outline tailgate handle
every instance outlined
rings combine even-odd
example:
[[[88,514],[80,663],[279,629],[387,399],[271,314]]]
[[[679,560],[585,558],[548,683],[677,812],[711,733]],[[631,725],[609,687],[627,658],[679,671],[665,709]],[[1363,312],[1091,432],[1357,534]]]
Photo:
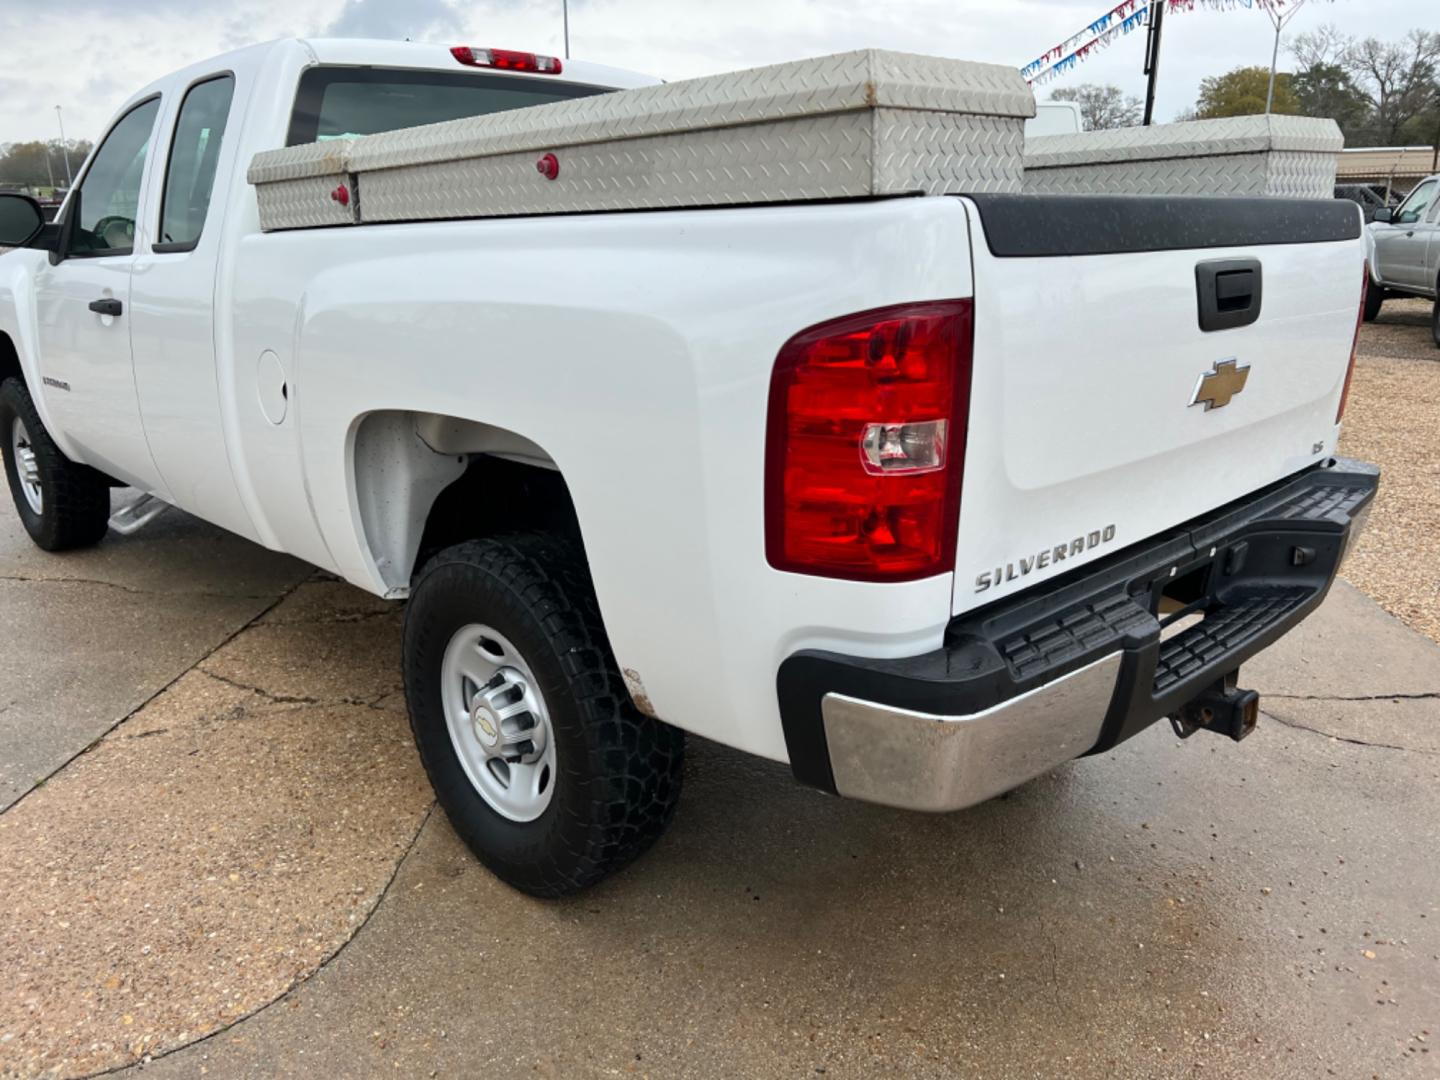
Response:
[[[1195,265],[1199,327],[1204,333],[1247,326],[1257,321],[1260,315],[1262,298],[1262,268],[1259,259],[1208,260]]]

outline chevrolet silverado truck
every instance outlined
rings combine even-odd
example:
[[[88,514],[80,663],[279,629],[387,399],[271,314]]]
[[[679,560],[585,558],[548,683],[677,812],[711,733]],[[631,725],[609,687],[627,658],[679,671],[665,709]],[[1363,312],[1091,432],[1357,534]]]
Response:
[[[1365,321],[1373,321],[1378,315],[1384,300],[1389,297],[1420,297],[1432,300],[1432,336],[1436,347],[1440,349],[1440,174],[1422,179],[1399,207],[1392,210],[1385,208],[1376,211],[1366,233],[1371,277],[1365,310]]]
[[[1166,717],[1180,734],[1248,735],[1259,713],[1238,669],[1320,605],[1377,489],[1376,469],[1335,456],[1368,275],[1359,209],[1333,200],[1024,195],[955,131],[1019,162],[1028,92],[1011,70],[972,64],[951,78],[900,54],[860,54],[775,75],[798,91],[750,93],[744,78],[692,88],[585,63],[501,49],[294,39],[246,49],[178,71],[133,95],[102,136],[53,224],[22,196],[0,201],[0,439],[16,512],[38,546],[60,553],[106,537],[113,488],[126,486],[405,605],[402,664],[413,735],[441,806],[478,858],[516,889],[552,897],[592,885],[646,850],[673,817],[687,732],[781,763],[819,792],[921,811],[954,811],[993,797],[1077,757],[1104,752]],[[874,197],[793,197],[796,182],[872,184],[897,162],[942,171],[964,158],[974,190],[934,190],[909,179]],[[480,137],[504,152],[457,178],[436,146]],[[698,136],[648,133],[657,114],[688,125],[701,98],[725,114]],[[906,160],[865,150],[883,122],[890,138],[931,140]],[[731,116],[732,90],[768,126],[757,139]],[[624,129],[631,149],[585,155],[585,140]],[[974,121],[953,81],[1005,115]],[[813,107],[840,100],[795,129],[772,110]],[[923,92],[956,106],[939,118],[917,107]],[[584,144],[534,153],[563,128]],[[459,198],[502,211],[471,217]],[[837,70],[823,94],[804,80]]]

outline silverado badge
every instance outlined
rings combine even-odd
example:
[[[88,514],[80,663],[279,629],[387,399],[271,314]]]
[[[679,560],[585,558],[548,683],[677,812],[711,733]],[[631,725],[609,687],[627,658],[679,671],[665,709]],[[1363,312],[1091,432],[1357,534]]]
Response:
[[[1244,390],[1251,366],[1238,367],[1235,357],[1213,364],[1213,371],[1199,377],[1190,403],[1191,407],[1203,403],[1206,411],[1223,407]]]

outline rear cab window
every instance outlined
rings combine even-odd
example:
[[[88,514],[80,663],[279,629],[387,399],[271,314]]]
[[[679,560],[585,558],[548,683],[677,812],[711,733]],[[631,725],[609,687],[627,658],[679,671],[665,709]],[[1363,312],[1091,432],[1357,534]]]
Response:
[[[422,69],[316,66],[302,72],[287,137],[287,146],[354,137],[611,92],[609,88],[530,77],[469,72],[445,72]]]
[[[167,164],[160,219],[159,241],[152,245],[155,252],[175,252],[193,250],[199,240],[210,205],[222,142],[230,111],[234,88],[234,77],[227,72],[198,81],[187,91],[180,108]]]

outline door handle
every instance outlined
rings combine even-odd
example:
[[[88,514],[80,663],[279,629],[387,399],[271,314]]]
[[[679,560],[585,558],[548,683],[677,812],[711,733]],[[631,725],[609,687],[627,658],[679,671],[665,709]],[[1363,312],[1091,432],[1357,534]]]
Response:
[[[121,301],[107,298],[91,301],[88,306],[89,310],[101,315],[114,316],[121,316],[123,309]]]

